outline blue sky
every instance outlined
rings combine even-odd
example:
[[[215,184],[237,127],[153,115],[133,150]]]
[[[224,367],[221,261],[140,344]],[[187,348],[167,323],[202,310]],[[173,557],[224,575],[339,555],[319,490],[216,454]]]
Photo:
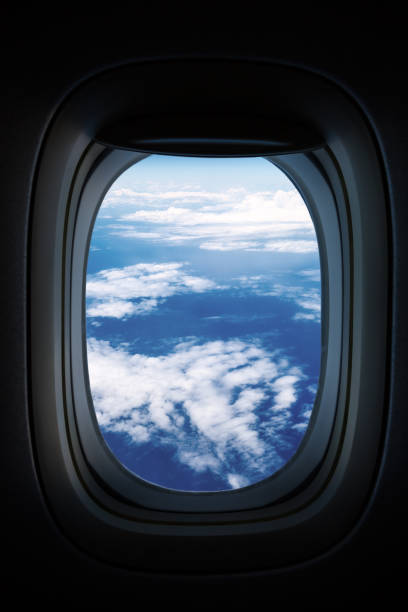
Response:
[[[217,159],[172,157],[151,155],[120,175],[105,197],[95,223],[88,260],[86,299],[89,377],[95,410],[105,441],[117,458],[130,470],[150,482],[173,489],[199,491],[239,488],[266,478],[284,466],[296,451],[308,425],[316,392],[320,365],[320,266],[315,232],[307,208],[292,183],[273,164],[262,158]]]

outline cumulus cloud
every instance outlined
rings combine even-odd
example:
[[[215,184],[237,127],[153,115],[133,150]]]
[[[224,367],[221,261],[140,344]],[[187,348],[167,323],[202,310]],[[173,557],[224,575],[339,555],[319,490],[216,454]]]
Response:
[[[250,192],[244,188],[239,188],[216,192],[201,190],[191,191],[187,190],[139,192],[128,189],[116,189],[109,193],[106,199],[106,207],[123,203],[135,205],[136,211],[120,216],[120,227],[112,225],[111,230],[112,234],[127,238],[149,239],[153,241],[178,242],[197,241],[201,249],[222,251],[233,250],[249,250],[305,253],[318,251],[314,228],[308,210],[296,189],[285,190]]]
[[[281,452],[285,445],[285,431],[308,419],[297,419],[295,411],[300,382],[307,378],[300,369],[291,365],[279,352],[269,352],[254,342],[245,342],[238,339],[200,343],[197,338],[180,343],[168,354],[154,357],[142,354],[130,354],[125,344],[114,348],[109,342],[88,338],[88,360],[91,388],[97,419],[103,431],[125,433],[132,444],[148,443],[171,446],[179,462],[198,473],[208,470],[225,479],[225,488],[237,488],[264,477],[279,469],[285,462]]]
[[[87,309],[87,316],[92,317],[100,317],[123,318],[131,316],[135,316],[145,314],[149,314],[151,311],[156,309],[160,301],[156,299],[142,299],[136,303],[135,302],[111,298],[104,299],[97,301],[93,301]]]
[[[241,488],[249,485],[250,484],[250,480],[244,476],[240,474],[236,474],[230,473],[232,474],[228,474],[227,479],[230,486],[233,489]]]
[[[95,274],[87,276],[86,293],[88,302],[87,313],[88,317],[106,317],[123,318],[131,316],[148,314],[157,308],[163,300],[173,295],[183,293],[198,293],[208,291],[216,288],[216,284],[208,279],[187,274],[184,263],[142,263],[134,265],[102,270]]]

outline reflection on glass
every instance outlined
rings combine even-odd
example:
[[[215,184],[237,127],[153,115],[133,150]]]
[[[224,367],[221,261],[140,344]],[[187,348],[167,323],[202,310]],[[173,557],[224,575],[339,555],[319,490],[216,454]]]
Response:
[[[293,184],[274,166],[263,158],[216,159],[151,156],[124,172],[108,191],[95,222],[89,253],[86,290],[89,379],[97,418],[104,440],[121,463],[143,479],[168,488],[191,491],[215,491],[243,487],[266,478],[284,466],[296,451],[308,426],[317,388],[320,364],[320,264],[315,230],[306,206]]]

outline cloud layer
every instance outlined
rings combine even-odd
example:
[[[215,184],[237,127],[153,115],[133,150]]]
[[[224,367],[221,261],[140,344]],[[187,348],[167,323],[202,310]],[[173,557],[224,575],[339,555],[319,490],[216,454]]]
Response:
[[[129,189],[112,189],[105,200],[104,207],[113,207],[121,204],[132,205],[137,209],[133,212],[119,215],[120,226],[112,224],[111,234],[127,238],[149,239],[154,242],[183,243],[194,241],[204,250],[218,250],[271,251],[301,253],[317,252],[317,244],[313,224],[306,206],[296,189],[285,191],[281,190],[250,192],[244,188],[231,188],[218,192],[211,192],[201,189],[194,190],[154,191],[136,191]]]
[[[124,319],[133,316],[147,315],[159,308],[166,298],[178,294],[204,293],[209,291],[230,289],[229,285],[218,285],[211,279],[188,274],[184,263],[172,262],[168,263],[144,263],[118,268],[105,269],[88,276],[86,289],[88,317],[106,317]],[[295,316],[296,320],[308,320],[320,322],[321,310],[321,297],[319,288],[306,288],[300,285],[289,285],[272,282],[264,275],[236,277],[232,283],[249,293],[265,296],[276,296],[282,299],[294,301],[301,309]],[[321,272],[317,269],[299,271],[299,275],[313,282],[319,282]]]
[[[301,369],[292,365],[278,351],[270,353],[254,342],[245,342],[239,339],[201,343],[196,339],[180,343],[169,354],[156,357],[129,353],[126,344],[115,348],[109,342],[88,338],[88,361],[92,394],[97,418],[103,431],[125,433],[132,444],[148,443],[171,447],[177,460],[198,474],[207,470],[224,479],[225,488],[237,488],[266,477],[281,467],[285,462],[283,454],[288,448],[287,431],[305,431],[310,415],[310,406],[305,404],[301,417],[294,410],[298,397],[300,383],[305,384],[306,378]]]

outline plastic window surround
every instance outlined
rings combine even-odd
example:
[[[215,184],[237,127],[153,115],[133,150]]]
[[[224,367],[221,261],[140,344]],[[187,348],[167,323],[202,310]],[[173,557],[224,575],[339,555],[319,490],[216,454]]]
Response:
[[[214,571],[271,568],[313,557],[348,532],[365,506],[373,481],[380,444],[384,397],[387,318],[387,225],[382,173],[375,144],[360,112],[337,88],[314,76],[295,71],[302,89],[305,79],[317,98],[323,94],[331,111],[320,119],[327,144],[311,152],[269,157],[296,185],[310,209],[318,237],[322,271],[323,316],[321,377],[313,420],[300,449],[286,467],[271,478],[241,490],[206,494],[168,491],[145,483],[120,466],[103,445],[91,405],[87,379],[84,314],[86,256],[94,217],[107,189],[120,173],[145,155],[91,143],[99,126],[90,126],[89,106],[81,96],[73,97],[54,123],[45,143],[38,173],[31,228],[31,282],[30,286],[32,417],[37,466],[46,499],[61,528],[77,545],[106,561],[144,570],[172,568],[176,571],[207,571],[209,557]],[[241,77],[256,72],[263,83],[284,76],[293,83],[293,69],[266,65],[254,67],[244,64]],[[162,536],[177,540],[177,555],[171,547],[158,557],[155,552]],[[208,552],[201,536],[213,536]],[[216,64],[221,77],[229,62]],[[239,538],[252,535],[243,550]],[[149,70],[156,79],[155,68],[150,64]],[[139,72],[139,65],[125,70]],[[369,308],[374,299],[377,309]]]
[[[201,493],[175,491],[153,485],[139,478],[122,466],[108,448],[102,437],[95,417],[89,385],[86,355],[85,304],[84,293],[88,251],[95,218],[104,195],[112,182],[108,177],[117,177],[126,167],[144,158],[145,154],[119,150],[101,154],[102,160],[95,165],[84,186],[77,210],[73,211],[76,220],[71,225],[74,235],[68,239],[73,245],[71,271],[70,335],[72,362],[72,394],[80,443],[88,464],[92,466],[99,479],[122,498],[148,508],[184,512],[209,512],[239,510],[264,506],[289,495],[303,484],[318,467],[325,454],[335,417],[341,365],[342,325],[337,323],[342,320],[342,259],[340,230],[335,201],[329,185],[311,156],[291,154],[289,164],[298,169],[299,180],[297,184],[306,199],[317,231],[322,271],[322,349],[320,383],[310,425],[295,456],[276,474],[251,486],[232,491]],[[315,202],[325,202],[325,206],[316,206]]]

